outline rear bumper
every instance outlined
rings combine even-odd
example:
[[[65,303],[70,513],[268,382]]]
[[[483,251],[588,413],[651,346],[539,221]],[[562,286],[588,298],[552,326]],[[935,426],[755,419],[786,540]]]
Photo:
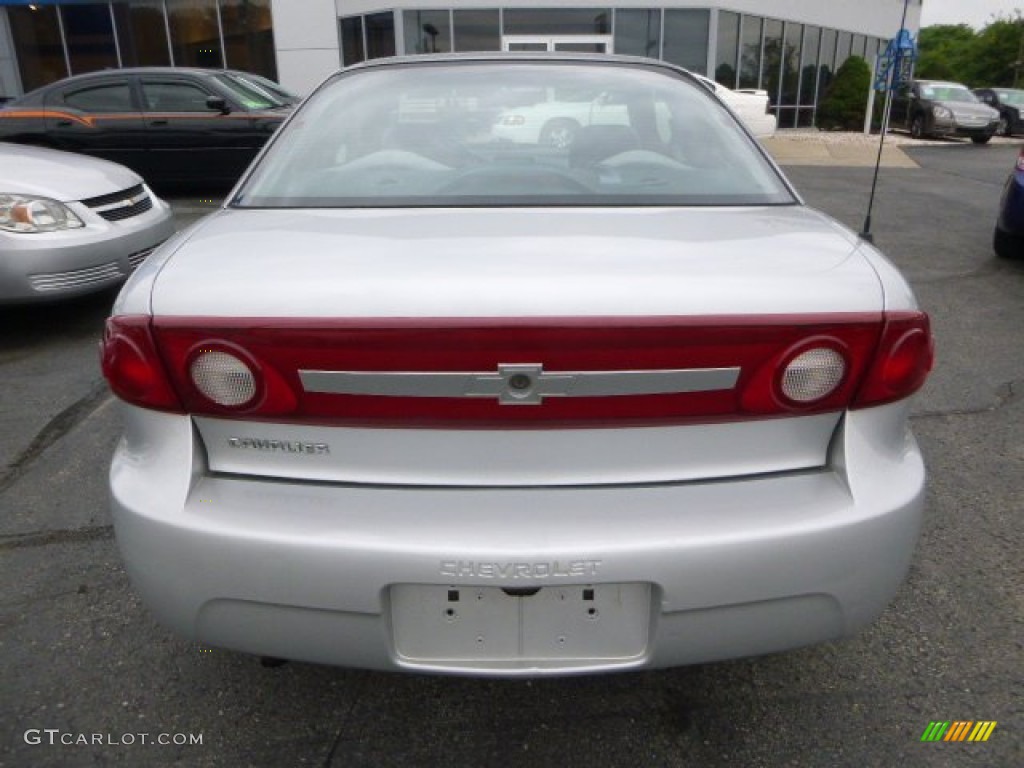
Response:
[[[161,622],[183,636],[244,652],[354,667],[421,670],[474,675],[544,675],[672,666],[778,651],[848,635],[877,617],[892,597],[906,573],[919,532],[925,475],[921,454],[905,426],[906,403],[849,413],[838,431],[829,468],[734,480],[673,484],[564,488],[415,488],[320,484],[207,475],[189,418],[128,408],[128,430],[114,458],[111,474],[115,530],[132,582]],[[527,658],[502,661],[414,659],[404,655],[394,641],[391,599],[393,585],[438,585],[445,588],[500,587],[553,587],[637,583],[650,585],[650,616],[641,650],[620,658]]]

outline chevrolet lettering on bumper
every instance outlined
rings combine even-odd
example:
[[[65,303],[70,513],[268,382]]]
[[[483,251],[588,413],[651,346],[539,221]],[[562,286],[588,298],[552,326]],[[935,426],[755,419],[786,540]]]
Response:
[[[447,578],[472,578],[495,579],[499,578],[524,579],[573,578],[596,576],[601,560],[582,560],[539,562],[481,562],[462,560],[446,560],[440,562],[440,575]]]

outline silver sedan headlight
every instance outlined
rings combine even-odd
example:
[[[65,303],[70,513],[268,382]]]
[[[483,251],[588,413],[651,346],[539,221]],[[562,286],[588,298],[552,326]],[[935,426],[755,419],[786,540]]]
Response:
[[[953,112],[949,109],[943,106],[936,105],[931,108],[934,116],[934,117],[942,119],[951,119],[953,116]]]
[[[38,233],[85,227],[84,223],[65,205],[55,200],[36,196],[6,193],[0,192],[0,230],[19,233]]]

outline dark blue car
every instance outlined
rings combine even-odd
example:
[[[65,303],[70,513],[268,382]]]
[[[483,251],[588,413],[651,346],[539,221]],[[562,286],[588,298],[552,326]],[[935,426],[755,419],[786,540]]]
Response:
[[[1016,162],[1015,168],[1007,180],[1001,199],[999,214],[994,233],[994,249],[1001,258],[1017,258],[1024,257],[1024,148],[1022,148]]]

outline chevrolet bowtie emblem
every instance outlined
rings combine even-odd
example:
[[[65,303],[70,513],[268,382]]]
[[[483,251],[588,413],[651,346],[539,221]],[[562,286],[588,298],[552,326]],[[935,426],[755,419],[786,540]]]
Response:
[[[547,397],[599,397],[674,394],[732,389],[739,376],[740,368],[673,369],[604,371],[568,371],[546,372],[540,363],[498,364],[497,372],[343,371],[300,370],[299,374],[305,391],[315,393],[395,397],[494,398],[502,405],[541,405]]]
[[[478,374],[473,377],[471,387],[464,393],[466,397],[497,397],[500,404],[507,405],[540,405],[545,397],[563,397],[569,394],[575,382],[575,375],[571,373],[544,373],[542,364],[499,364],[497,375]]]

